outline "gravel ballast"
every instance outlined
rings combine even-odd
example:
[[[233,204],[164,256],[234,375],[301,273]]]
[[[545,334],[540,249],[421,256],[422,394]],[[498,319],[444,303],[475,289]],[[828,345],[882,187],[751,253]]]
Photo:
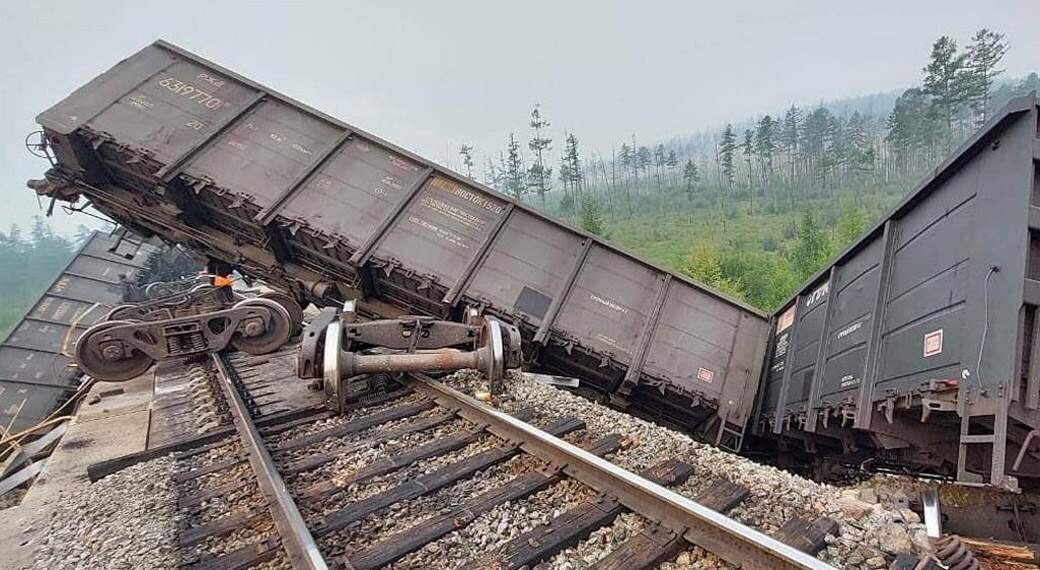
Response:
[[[774,534],[788,521],[799,516],[811,520],[821,516],[831,517],[840,524],[838,535],[827,537],[827,547],[818,556],[823,560],[842,568],[869,570],[886,567],[898,553],[920,554],[928,547],[924,527],[914,513],[884,505],[863,503],[854,492],[815,482],[771,466],[762,464],[694,440],[690,436],[596,403],[563,389],[541,383],[512,373],[501,400],[512,406],[528,406],[562,415],[572,415],[585,420],[589,432],[598,436],[614,432],[634,442],[611,457],[611,461],[632,471],[639,471],[667,458],[677,458],[690,463],[695,468],[695,475],[674,490],[686,496],[693,496],[697,491],[723,480],[746,486],[750,493],[749,498],[728,513],[730,517],[767,534]],[[627,536],[642,529],[645,521],[638,517],[621,517],[611,527],[590,538],[606,547],[601,549],[584,543],[563,552],[543,567],[577,569],[587,567],[610,552],[616,541],[604,537]],[[717,561],[696,549],[690,549],[666,567],[671,568],[715,568]],[[465,371],[445,378],[448,384],[471,394],[486,388],[479,375]]]
[[[32,568],[43,570],[102,568],[114,570],[148,568],[175,568],[180,560],[176,543],[177,534],[176,495],[172,478],[174,461],[170,458],[162,458],[136,465],[104,478],[79,492],[61,494]]]

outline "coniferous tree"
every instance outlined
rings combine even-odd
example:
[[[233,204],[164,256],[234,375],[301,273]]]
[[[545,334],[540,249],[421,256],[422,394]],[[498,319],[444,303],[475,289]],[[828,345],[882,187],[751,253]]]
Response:
[[[683,178],[685,191],[687,195],[688,200],[692,202],[697,183],[699,182],[699,174],[697,166],[691,158],[685,164],[683,170]]]
[[[760,119],[756,126],[755,139],[755,153],[760,157],[764,164],[765,172],[764,176],[768,179],[773,176],[773,159],[776,151],[775,136],[776,123],[768,113]]]
[[[674,149],[670,149],[667,156],[666,161],[666,165],[669,171],[675,172],[679,165],[679,161],[677,153]]]
[[[789,180],[793,181],[796,174],[796,162],[795,158],[799,150],[798,146],[801,136],[801,111],[796,106],[792,105],[785,113],[781,133],[781,143],[784,153],[787,155],[789,163]]]
[[[792,253],[791,261],[793,270],[800,281],[804,281],[825,264],[830,254],[830,246],[823,230],[814,216],[806,211],[798,228],[798,241]]]
[[[473,149],[472,145],[462,144],[459,149],[459,153],[462,158],[463,165],[466,170],[466,177],[473,179],[473,174],[472,169],[474,165],[472,153]]]
[[[604,235],[604,227],[601,210],[599,203],[593,196],[586,194],[581,200],[580,224],[582,228],[590,233],[597,235]]]
[[[946,147],[951,147],[954,134],[954,127],[957,117],[967,102],[970,94],[970,75],[967,71],[968,55],[958,50],[957,42],[948,36],[941,36],[933,45],[929,63],[924,69],[924,92],[929,95],[944,121],[946,129],[945,135]]]
[[[719,160],[720,170],[727,184],[732,186],[734,179],[734,157],[736,150],[736,137],[731,124],[727,124],[723,132],[719,150]]]
[[[968,97],[970,104],[978,119],[980,124],[986,121],[991,92],[996,78],[1005,71],[999,66],[1009,46],[1004,40],[1004,35],[984,28],[977,31],[967,51],[968,66],[970,70],[968,80]]]
[[[525,178],[525,173],[522,155],[520,149],[520,145],[514,134],[510,133],[504,167],[504,179],[507,192],[513,196],[517,201],[522,201],[523,197],[527,194],[528,188]]]
[[[542,116],[539,104],[536,104],[532,111],[529,124],[535,134],[528,144],[529,149],[534,153],[534,162],[530,167],[528,171],[529,186],[538,194],[542,208],[545,209],[545,194],[551,189],[552,181],[552,168],[547,166],[544,157],[545,153],[551,150],[552,139],[542,132],[551,126],[549,121]]]

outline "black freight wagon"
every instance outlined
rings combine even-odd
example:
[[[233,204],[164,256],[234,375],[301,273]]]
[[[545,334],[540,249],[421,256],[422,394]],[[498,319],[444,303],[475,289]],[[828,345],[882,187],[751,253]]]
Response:
[[[44,183],[33,184],[39,193],[70,201],[84,196],[99,210],[138,232],[179,243],[292,291],[301,299],[324,303],[360,296],[362,312],[386,317],[405,312],[442,316],[458,315],[464,306],[477,306],[519,326],[531,350],[527,356],[542,369],[580,377],[584,383],[644,412],[660,416],[738,449],[751,414],[768,336],[768,319],[756,310],[635,257],[422,158],[160,40],[123,61],[38,117],[55,162]]]
[[[782,438],[788,453],[802,452],[847,463],[909,467],[956,476],[957,480],[1014,488],[1020,479],[1040,476],[1038,429],[1040,422],[1040,178],[1037,102],[1034,94],[1011,102],[940,166],[885,219],[814,277],[773,318],[769,353],[755,425],[757,434]]]
[[[113,307],[122,303],[121,274],[134,284],[147,254],[155,248],[133,241],[95,231],[75,254],[69,263],[14,326],[0,346],[0,427],[15,433],[32,426],[45,418],[63,404],[79,385],[80,375],[73,367],[67,367],[76,339],[89,326],[103,319]]]

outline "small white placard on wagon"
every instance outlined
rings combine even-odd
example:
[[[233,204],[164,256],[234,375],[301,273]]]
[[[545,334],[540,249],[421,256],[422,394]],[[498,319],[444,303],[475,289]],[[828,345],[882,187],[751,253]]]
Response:
[[[709,384],[713,382],[714,374],[712,370],[700,367],[697,373],[697,379],[701,381]]]
[[[924,335],[923,348],[923,355],[925,358],[942,353],[943,349],[943,329],[938,329],[938,330],[930,332]]]

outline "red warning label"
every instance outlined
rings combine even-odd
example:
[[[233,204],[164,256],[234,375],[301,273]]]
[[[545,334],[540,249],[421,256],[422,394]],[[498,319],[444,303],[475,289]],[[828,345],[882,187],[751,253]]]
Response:
[[[698,369],[697,378],[699,380],[709,384],[713,382],[714,374],[715,373],[711,370],[702,367]]]
[[[939,329],[925,334],[923,344],[923,355],[925,358],[942,353],[943,349],[943,329]]]

